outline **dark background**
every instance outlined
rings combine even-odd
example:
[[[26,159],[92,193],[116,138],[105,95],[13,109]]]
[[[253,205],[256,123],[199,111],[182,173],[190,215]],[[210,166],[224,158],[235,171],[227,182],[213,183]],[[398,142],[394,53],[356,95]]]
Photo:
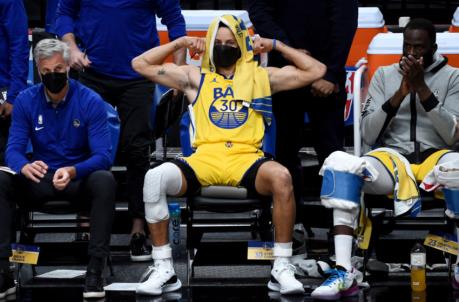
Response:
[[[398,24],[398,16],[422,17],[427,18],[437,24],[450,24],[454,11],[459,5],[459,0],[368,0],[359,1],[360,6],[375,6],[380,8],[385,18],[386,24]],[[181,0],[182,9],[246,9],[247,5],[246,0]],[[44,27],[44,20],[46,8],[46,0],[24,0],[29,16],[29,27]]]

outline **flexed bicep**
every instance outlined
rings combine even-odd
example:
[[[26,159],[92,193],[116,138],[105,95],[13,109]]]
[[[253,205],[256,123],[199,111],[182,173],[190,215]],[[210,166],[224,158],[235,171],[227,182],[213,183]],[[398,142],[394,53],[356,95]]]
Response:
[[[320,78],[324,74],[323,68],[319,66],[317,69],[313,68],[309,70],[302,70],[291,65],[289,65],[281,68],[269,67],[268,66],[268,70],[271,88],[272,93],[300,88],[309,85],[314,81]]]

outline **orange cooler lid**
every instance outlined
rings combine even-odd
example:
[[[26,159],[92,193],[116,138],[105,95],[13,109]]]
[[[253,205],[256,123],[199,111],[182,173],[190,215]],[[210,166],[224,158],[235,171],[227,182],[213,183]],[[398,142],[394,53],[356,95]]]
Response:
[[[390,54],[402,54],[403,40],[403,33],[380,33],[375,36],[369,46],[367,53],[370,55],[374,55],[381,54],[379,55]],[[459,54],[459,33],[445,32],[437,33],[438,52],[445,55],[452,54]]]
[[[455,12],[454,12],[452,21],[452,25],[456,27],[459,27],[459,7],[457,8],[456,8]]]
[[[383,15],[378,7],[359,7],[358,10],[358,28],[380,28],[384,27],[385,23],[383,16]]]

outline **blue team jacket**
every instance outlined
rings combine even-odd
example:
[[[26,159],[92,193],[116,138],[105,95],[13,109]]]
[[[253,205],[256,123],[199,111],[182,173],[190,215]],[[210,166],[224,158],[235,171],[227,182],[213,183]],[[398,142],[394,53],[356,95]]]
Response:
[[[109,170],[111,163],[111,151],[112,145],[108,125],[105,103],[99,95],[76,81],[70,79],[69,83],[70,87],[64,101],[55,108],[47,102],[43,84],[37,84],[21,92],[16,99],[13,111],[9,138],[6,153],[6,161],[9,167],[18,173],[29,161],[26,157],[27,144],[30,138],[33,148],[33,157],[32,161],[41,160],[46,163],[51,171],[67,166],[75,166],[78,178],[84,177],[97,170]]]
[[[142,78],[131,68],[131,60],[149,49],[159,45],[159,40],[156,25],[155,14],[162,19],[162,23],[167,26],[169,37],[171,41],[186,34],[185,23],[178,0],[61,0],[57,7],[55,28],[57,34],[61,37],[68,33],[74,33],[81,41],[81,48],[85,50],[88,57],[92,62],[91,69],[98,73],[120,79],[137,79]]]
[[[8,92],[7,101],[12,104],[20,91],[26,88],[27,82],[29,51],[27,17],[24,6],[23,1],[13,0],[0,0],[0,88],[8,87]]]

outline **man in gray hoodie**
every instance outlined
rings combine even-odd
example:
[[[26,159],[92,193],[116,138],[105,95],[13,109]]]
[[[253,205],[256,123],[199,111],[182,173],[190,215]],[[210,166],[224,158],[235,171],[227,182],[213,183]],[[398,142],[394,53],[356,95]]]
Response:
[[[324,174],[321,196],[324,205],[333,208],[336,262],[336,268],[332,270],[327,280],[311,293],[311,297],[325,299],[337,299],[342,296],[354,295],[358,293],[354,269],[351,264],[351,256],[353,237],[359,211],[360,191],[367,193],[384,195],[389,194],[400,196],[403,186],[410,182],[409,175],[413,175],[411,187],[416,196],[408,204],[403,211],[412,213],[420,211],[417,184],[437,165],[459,160],[459,153],[450,151],[457,140],[457,119],[459,115],[459,70],[448,65],[447,59],[437,53],[436,34],[433,24],[426,19],[413,19],[404,29],[403,54],[399,63],[379,68],[372,78],[362,117],[362,138],[372,149],[379,148],[379,155],[372,151],[361,158],[336,152],[329,156],[321,170]],[[456,270],[452,285],[457,287],[459,279],[459,270]],[[354,161],[360,169],[342,169]],[[342,187],[352,188],[353,194],[339,192]],[[373,171],[373,179],[364,183],[363,178]],[[405,167],[408,176],[401,176],[400,167]],[[326,181],[327,170],[332,177],[330,182]]]

